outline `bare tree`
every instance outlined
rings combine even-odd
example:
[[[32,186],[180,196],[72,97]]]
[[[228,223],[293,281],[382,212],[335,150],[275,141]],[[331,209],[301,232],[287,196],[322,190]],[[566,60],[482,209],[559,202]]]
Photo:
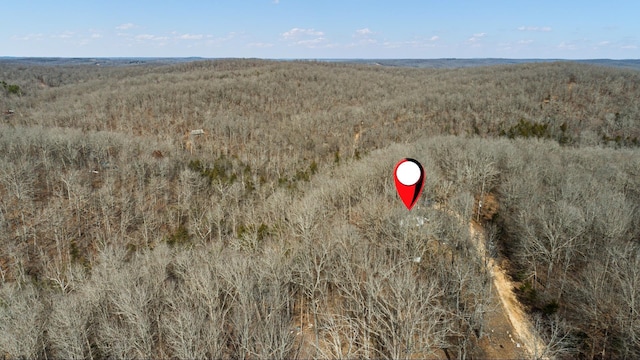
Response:
[[[169,294],[167,298],[167,311],[163,314],[160,326],[163,337],[168,344],[173,355],[182,358],[221,358],[225,353],[225,326],[228,309],[228,304],[221,300],[223,296],[222,280],[219,275],[217,266],[211,262],[222,260],[214,253],[204,253],[197,251],[188,250],[178,253],[174,261],[167,266]]]
[[[264,272],[254,272],[254,261],[234,257],[221,270],[221,275],[225,283],[225,292],[231,303],[229,315],[230,327],[229,334],[234,356],[241,358],[287,357],[293,347],[293,337],[290,330],[291,322],[290,306],[291,296],[287,290],[286,283],[287,279],[278,272],[272,272],[262,264],[256,267]],[[281,264],[277,264],[277,269],[283,269]]]
[[[536,332],[543,335],[545,346],[543,349],[534,349],[535,357],[540,359],[551,358],[565,358],[571,356],[575,356],[576,350],[574,346],[575,340],[572,334],[573,330],[566,320],[561,318],[558,314],[554,314],[551,318],[545,319],[540,316],[536,316],[534,320]]]
[[[322,241],[315,243],[308,241],[302,243],[292,269],[293,280],[301,289],[301,294],[304,298],[304,301],[300,301],[301,312],[306,311],[305,307],[309,308],[311,312],[314,326],[313,327],[316,348],[321,349],[320,342],[319,325],[319,313],[321,310],[321,304],[326,303],[328,294],[329,273],[336,256],[334,244]]]
[[[618,299],[620,305],[615,317],[618,326],[620,330],[621,338],[624,343],[622,346],[624,356],[634,357],[640,355],[640,312],[639,308],[640,300],[640,247],[634,243],[629,243],[624,246],[614,247],[610,250],[612,254],[612,272],[614,280],[620,292]]]
[[[557,266],[561,267],[560,286],[555,293],[557,299],[562,296],[566,283],[567,275],[574,258],[582,248],[578,242],[587,227],[580,209],[565,202],[559,202],[549,208],[542,206],[534,211],[533,219],[527,220],[528,213],[523,210],[523,227],[525,231],[525,236],[523,240],[524,246],[532,258],[543,259],[546,269],[545,284],[550,285]],[[544,291],[551,291],[554,286],[546,286]]]
[[[42,353],[42,320],[43,312],[45,308],[36,289],[31,284],[4,284],[0,289],[0,300],[2,304],[0,308],[0,350],[11,357],[15,357],[38,358]]]
[[[47,332],[48,340],[51,345],[53,353],[58,357],[71,359],[92,358],[98,354],[93,354],[91,340],[92,331],[91,326],[92,317],[96,307],[98,306],[97,299],[88,292],[96,290],[90,286],[85,286],[81,292],[77,292],[66,294],[63,293],[52,299],[52,304],[53,308],[50,314],[50,319],[47,328]]]

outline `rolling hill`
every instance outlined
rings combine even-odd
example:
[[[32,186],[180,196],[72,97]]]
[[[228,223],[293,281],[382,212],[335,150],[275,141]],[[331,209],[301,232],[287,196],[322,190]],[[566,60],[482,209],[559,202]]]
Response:
[[[498,64],[486,59],[472,66],[438,60],[428,66],[404,60],[354,62],[238,60],[150,61],[96,67],[93,59],[40,63],[0,60],[0,81],[19,87],[19,93],[0,89],[0,272],[0,353],[9,357],[260,358],[363,357],[369,358],[538,357],[640,357],[640,291],[640,216],[640,125],[640,71],[568,61]],[[409,213],[397,198],[392,179],[393,165],[403,156],[418,159],[427,171],[425,189],[419,204]],[[503,276],[538,341],[522,341],[495,280]]]

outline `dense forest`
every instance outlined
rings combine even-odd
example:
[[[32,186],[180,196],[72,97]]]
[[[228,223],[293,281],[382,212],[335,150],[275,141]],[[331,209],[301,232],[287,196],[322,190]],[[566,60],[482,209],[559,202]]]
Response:
[[[640,358],[640,71],[566,62],[437,69],[301,61],[215,60],[121,66],[0,64],[0,356],[38,358],[475,358],[498,357],[575,358]],[[392,170],[395,163],[406,156],[420,160],[426,172],[425,188],[418,205],[408,212],[395,193]],[[521,341],[499,300],[490,261],[508,274],[517,299],[542,346]]]

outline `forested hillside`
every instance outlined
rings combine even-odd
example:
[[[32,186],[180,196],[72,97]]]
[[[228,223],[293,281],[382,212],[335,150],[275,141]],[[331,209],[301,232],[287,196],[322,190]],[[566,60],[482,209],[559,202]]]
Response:
[[[640,358],[640,131],[640,72],[566,62],[453,69],[418,69],[333,63],[218,60],[172,64],[136,64],[129,66],[50,66],[0,64],[0,215],[0,355],[9,357],[90,358],[480,358],[493,357]],[[499,326],[510,326],[494,294],[489,257],[511,276],[517,296],[545,346],[525,349]],[[426,185],[419,204],[409,213],[396,196],[392,174],[394,164],[403,157],[417,158],[426,170]],[[486,253],[477,252],[468,223],[481,231]]]

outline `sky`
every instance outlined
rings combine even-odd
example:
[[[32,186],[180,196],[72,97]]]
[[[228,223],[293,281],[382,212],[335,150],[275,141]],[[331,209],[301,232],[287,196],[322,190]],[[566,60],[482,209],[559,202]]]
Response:
[[[175,57],[301,59],[402,58],[432,59],[437,58],[589,59],[640,59],[640,0],[581,1],[555,0],[412,0],[201,0],[100,0],[2,0],[0,8],[3,15],[0,21],[0,56],[57,57]]]

